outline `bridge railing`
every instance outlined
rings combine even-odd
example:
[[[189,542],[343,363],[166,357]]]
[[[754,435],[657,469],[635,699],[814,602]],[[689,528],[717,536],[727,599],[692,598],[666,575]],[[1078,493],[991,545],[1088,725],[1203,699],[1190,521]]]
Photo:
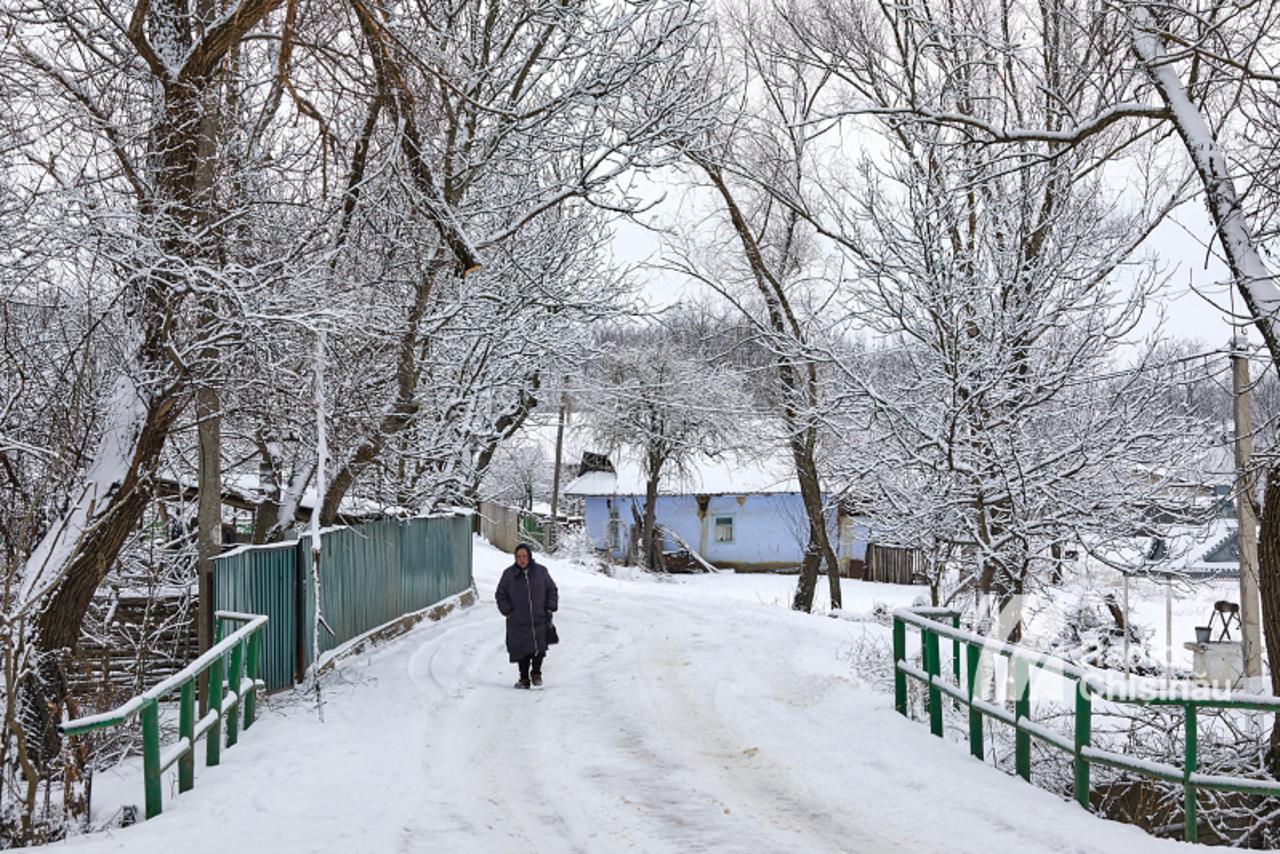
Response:
[[[968,709],[968,734],[971,755],[985,761],[984,719],[992,718],[1015,728],[1015,771],[1022,779],[1030,781],[1032,737],[1071,756],[1074,775],[1074,798],[1082,807],[1089,808],[1090,765],[1108,766],[1144,777],[1183,785],[1184,841],[1197,842],[1196,791],[1201,789],[1280,797],[1280,781],[1197,773],[1198,715],[1201,709],[1229,709],[1280,713],[1280,698],[1182,684],[1155,691],[1150,685],[1117,687],[1107,684],[1098,672],[1039,652],[960,629],[958,612],[936,608],[902,608],[894,611],[895,707],[899,713],[908,716],[907,678],[915,679],[927,689],[926,703],[932,734],[943,736],[943,694]],[[1138,758],[1092,746],[1094,700],[1124,705],[1175,707],[1183,710],[1184,754],[1182,767]],[[1032,668],[1055,674],[1075,684],[1074,733],[1068,737],[1032,720],[1030,690]],[[983,700],[976,689],[980,681],[981,658],[985,654],[1007,658],[1013,668],[1014,706],[1013,711]],[[922,668],[911,663],[907,656],[907,628],[919,630]],[[951,673],[944,673],[941,639],[952,641]]]
[[[74,719],[60,725],[64,735],[72,736],[103,728],[121,725],[139,716],[143,742],[143,761],[146,819],[162,812],[162,773],[177,763],[179,792],[186,792],[194,786],[195,748],[201,738],[206,738],[206,766],[216,766],[220,763],[224,728],[227,749],[238,743],[241,709],[245,731],[254,723],[257,692],[266,686],[259,676],[263,631],[268,622],[268,616],[221,611],[215,613],[218,637],[223,638],[183,670],[109,712]],[[162,746],[160,742],[159,701],[178,691],[178,741]],[[199,677],[208,671],[208,712],[196,719],[196,687]],[[233,624],[243,624],[224,637],[224,632]]]

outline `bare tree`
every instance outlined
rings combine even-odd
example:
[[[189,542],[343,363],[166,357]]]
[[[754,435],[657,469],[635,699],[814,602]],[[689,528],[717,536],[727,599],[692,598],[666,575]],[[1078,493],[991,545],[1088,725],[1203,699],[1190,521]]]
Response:
[[[365,279],[393,323],[376,318],[364,344],[394,361],[393,385],[370,387],[362,376],[349,392],[360,397],[360,434],[347,437],[351,449],[328,482],[321,518],[335,520],[340,503],[365,470],[381,466],[405,430],[419,434],[402,446],[419,455],[431,447],[412,472],[444,487],[431,500],[445,501],[472,493],[497,443],[514,433],[536,404],[542,373],[563,359],[571,362],[590,322],[618,311],[622,286],[600,263],[600,241],[607,227],[603,212],[633,209],[637,203],[626,191],[625,176],[669,159],[701,111],[696,82],[703,25],[696,5],[659,0],[616,6],[594,4],[559,6],[477,1],[460,4],[424,4],[412,15],[390,15],[370,4],[352,4],[375,62],[376,89],[362,139],[367,140],[365,194],[386,197],[407,182],[415,189],[413,208],[355,212],[366,218],[346,269]],[[453,253],[418,238],[407,244],[387,236],[416,230],[419,212],[446,209],[487,263],[464,282],[449,281]],[[384,271],[360,273],[372,249]],[[442,411],[423,405],[432,395],[441,398]]]
[[[749,95],[702,144],[688,147],[687,155],[719,206],[729,234],[716,246],[733,245],[734,264],[710,268],[687,252],[675,267],[730,299],[755,328],[761,342],[772,353],[781,431],[792,458],[809,524],[809,537],[792,608],[811,611],[820,564],[826,563],[832,607],[841,606],[839,569],[827,530],[827,512],[818,462],[821,388],[814,349],[830,333],[830,323],[823,318],[823,305],[835,291],[822,251],[814,244],[812,228],[796,201],[808,192],[814,161],[825,142],[820,138],[832,126],[819,120],[829,75],[789,59],[771,43],[779,18],[755,11],[749,4],[729,28],[726,69],[739,64],[748,83],[740,87]],[[725,79],[722,83],[731,90],[736,84]]]
[[[742,419],[736,382],[729,373],[655,336],[643,344],[610,350],[599,368],[598,389],[590,403],[592,433],[616,455],[636,454],[647,482],[639,549],[644,565],[653,571],[662,569],[662,540],[656,530],[656,506],[663,480],[687,471],[699,455],[715,455],[729,450]]]

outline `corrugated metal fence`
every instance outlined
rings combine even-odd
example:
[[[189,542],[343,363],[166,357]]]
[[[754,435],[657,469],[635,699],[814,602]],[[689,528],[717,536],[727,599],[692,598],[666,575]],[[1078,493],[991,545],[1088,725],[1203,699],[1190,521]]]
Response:
[[[466,591],[472,584],[471,518],[467,516],[401,520],[387,519],[352,527],[327,530],[321,536],[320,576],[322,617],[332,633],[320,628],[320,647],[322,653],[392,621]],[[261,673],[269,690],[288,687],[300,679],[312,657],[312,630],[315,600],[311,579],[312,554],[310,537],[298,541],[239,549],[215,560],[214,603],[216,609],[268,615]]]

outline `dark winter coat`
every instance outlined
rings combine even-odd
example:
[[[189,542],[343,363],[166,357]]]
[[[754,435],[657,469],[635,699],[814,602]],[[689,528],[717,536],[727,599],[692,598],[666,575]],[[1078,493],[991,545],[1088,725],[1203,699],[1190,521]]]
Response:
[[[515,563],[504,571],[496,591],[496,602],[500,611],[506,618],[506,644],[511,662],[517,662],[525,656],[547,652],[546,632],[550,613],[558,609],[558,590],[547,569],[530,558],[527,568],[521,570]]]

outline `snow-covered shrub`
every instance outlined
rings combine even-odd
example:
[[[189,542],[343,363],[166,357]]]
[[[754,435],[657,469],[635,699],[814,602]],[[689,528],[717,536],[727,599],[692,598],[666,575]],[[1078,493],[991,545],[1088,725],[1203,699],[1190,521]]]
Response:
[[[584,526],[576,526],[558,531],[554,554],[555,558],[581,566],[591,571],[609,575],[611,565],[602,552],[597,550],[593,541],[587,533]]]
[[[860,612],[843,609],[835,609],[828,613],[830,617],[851,622],[868,623],[891,627],[893,623],[893,606],[877,600],[870,611]]]
[[[881,633],[869,632],[864,627],[857,637],[841,645],[837,650],[837,658],[850,666],[854,680],[861,686],[877,692],[889,693],[893,692],[893,679],[894,673],[892,649],[890,640]]]
[[[1091,601],[1085,598],[1064,613],[1057,636],[1049,642],[1048,652],[1073,663],[1104,669],[1125,670],[1125,629],[1121,628],[1106,601]],[[1134,675],[1145,676],[1165,675],[1165,664],[1150,652],[1149,642],[1154,635],[1154,630],[1130,620],[1127,629],[1129,637],[1129,669]]]

